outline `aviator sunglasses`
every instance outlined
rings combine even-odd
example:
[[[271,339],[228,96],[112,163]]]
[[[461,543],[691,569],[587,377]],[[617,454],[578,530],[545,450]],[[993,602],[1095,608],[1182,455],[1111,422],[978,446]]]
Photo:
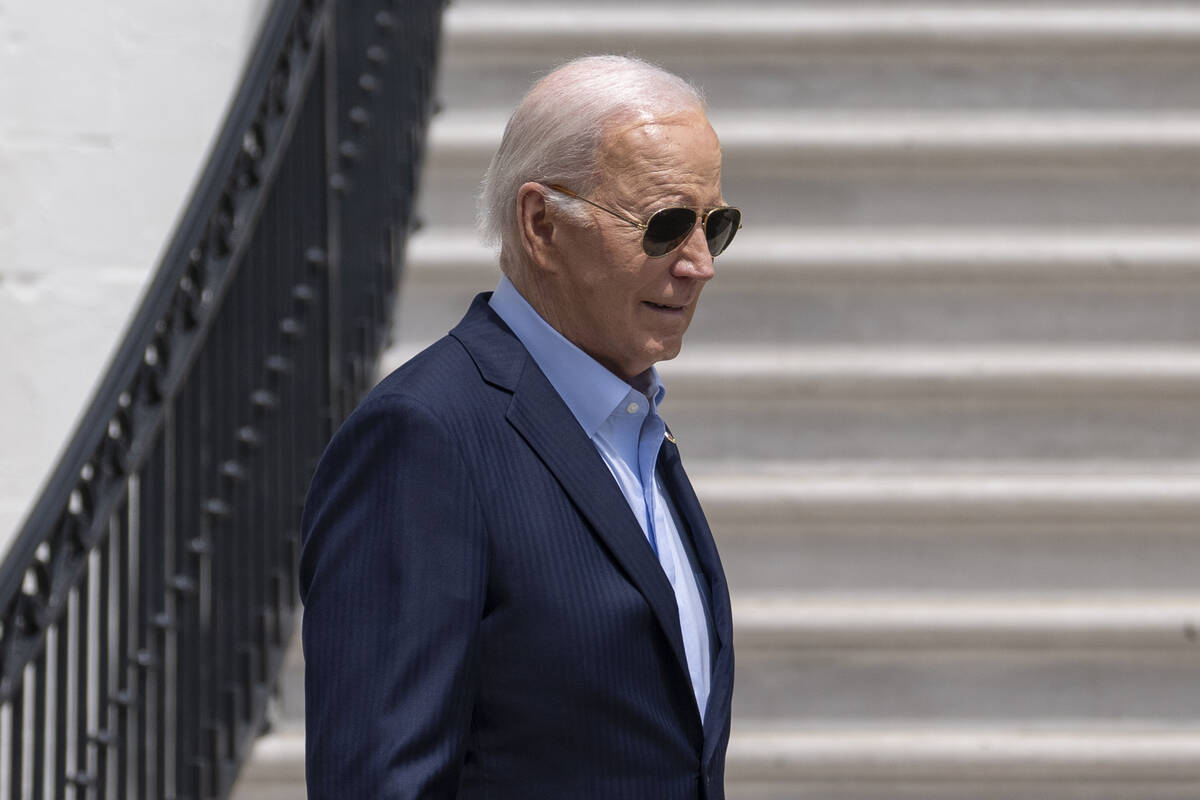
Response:
[[[664,256],[678,248],[688,239],[698,222],[703,227],[709,252],[714,257],[720,255],[728,246],[741,226],[741,213],[738,208],[727,206],[697,210],[685,207],[667,207],[655,212],[643,223],[594,202],[556,184],[549,184],[548,188],[587,203],[642,231],[641,245],[645,254],[651,257]]]

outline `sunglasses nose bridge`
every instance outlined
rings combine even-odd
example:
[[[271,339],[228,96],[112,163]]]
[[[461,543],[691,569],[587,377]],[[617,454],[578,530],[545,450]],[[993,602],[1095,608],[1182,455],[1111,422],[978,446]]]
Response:
[[[681,252],[694,249],[700,261],[708,260],[711,264],[711,258],[708,250],[706,232],[702,213],[697,212],[694,220],[680,240],[674,249]],[[699,243],[695,242],[697,231],[699,231]],[[695,261],[695,258],[689,260]]]
[[[672,269],[680,275],[703,281],[711,279],[715,273],[715,263],[708,243],[706,230],[701,221],[699,213],[696,221],[672,251],[676,254],[676,262]]]

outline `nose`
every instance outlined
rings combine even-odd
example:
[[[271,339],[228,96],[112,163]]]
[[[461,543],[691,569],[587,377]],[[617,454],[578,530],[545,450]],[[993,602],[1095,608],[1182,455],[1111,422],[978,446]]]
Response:
[[[675,253],[676,257],[672,264],[672,275],[679,278],[686,278],[702,281],[709,281],[715,274],[713,257],[709,251],[704,228],[701,224],[696,224],[685,243]]]

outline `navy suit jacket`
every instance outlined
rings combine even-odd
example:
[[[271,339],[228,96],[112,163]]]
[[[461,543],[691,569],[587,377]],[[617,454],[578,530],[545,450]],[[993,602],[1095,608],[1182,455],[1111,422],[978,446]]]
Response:
[[[727,587],[713,539],[674,445],[664,441],[658,467],[692,544],[693,566],[710,602],[714,652],[710,699],[702,722],[689,681],[674,594],[628,504],[594,446],[523,346],[487,304],[483,293],[456,329],[377,385],[334,436],[314,476],[305,507],[300,572],[306,676],[307,779],[310,798],[390,798],[665,800],[722,799],[733,677],[732,628]]]

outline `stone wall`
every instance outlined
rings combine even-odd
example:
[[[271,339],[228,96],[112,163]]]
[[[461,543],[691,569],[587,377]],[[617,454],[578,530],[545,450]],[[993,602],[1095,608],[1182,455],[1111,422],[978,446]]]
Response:
[[[268,0],[115,0],[48,3],[43,0],[0,0],[0,550],[6,548],[56,459],[114,349],[182,209],[236,85]]]

